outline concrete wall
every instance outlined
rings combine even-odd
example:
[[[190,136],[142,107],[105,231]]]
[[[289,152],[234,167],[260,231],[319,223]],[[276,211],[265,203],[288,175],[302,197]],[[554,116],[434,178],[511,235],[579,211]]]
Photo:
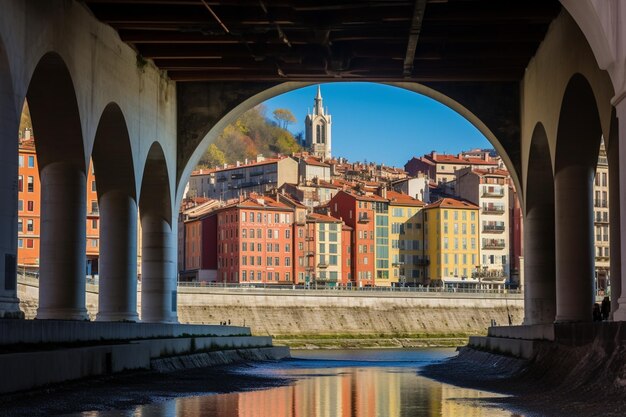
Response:
[[[310,291],[285,291],[284,295],[277,291],[250,290],[237,292],[231,290],[178,287],[178,315],[181,323],[200,324],[216,324],[230,319],[233,326],[249,326],[253,335],[367,334],[430,333],[486,333],[492,319],[501,325],[507,325],[509,313],[513,324],[521,324],[523,317],[523,298],[519,295],[494,294],[489,298],[476,294],[452,294],[445,296],[436,293],[424,294],[381,293],[374,295],[364,292],[327,291],[322,293]],[[37,303],[37,288],[20,282],[18,287],[21,306],[29,318],[33,318]],[[97,310],[97,294],[87,292],[87,304],[91,312]]]

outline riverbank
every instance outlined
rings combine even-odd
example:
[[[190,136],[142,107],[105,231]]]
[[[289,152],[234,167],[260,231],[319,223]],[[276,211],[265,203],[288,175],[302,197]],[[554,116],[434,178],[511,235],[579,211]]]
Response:
[[[382,348],[425,348],[454,347],[467,345],[470,334],[456,333],[424,334],[396,334],[392,333],[366,334],[339,334],[283,335],[274,336],[274,346],[286,346],[292,349],[306,350],[325,349],[359,349]]]
[[[437,364],[428,365],[421,370],[420,374],[438,381],[474,389],[489,391],[510,396],[501,398],[491,398],[487,401],[515,411],[523,412],[524,416],[567,417],[621,417],[626,415],[626,353],[623,347],[608,351],[604,346],[596,344],[574,347],[550,344],[546,343],[533,360],[524,360],[489,353],[462,347],[458,356]]]
[[[126,410],[138,405],[162,402],[174,398],[215,393],[227,393],[240,391],[264,389],[286,385],[291,381],[285,378],[257,376],[238,372],[241,368],[247,368],[247,364],[237,364],[184,370],[164,373],[152,371],[129,372],[112,376],[94,377],[18,394],[0,396],[0,417],[43,417],[96,410]]]

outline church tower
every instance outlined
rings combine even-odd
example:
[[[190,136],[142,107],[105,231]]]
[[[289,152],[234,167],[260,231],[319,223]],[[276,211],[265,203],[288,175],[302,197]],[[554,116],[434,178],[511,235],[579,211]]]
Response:
[[[324,111],[320,86],[318,86],[317,94],[314,100],[314,108],[312,114],[307,114],[305,122],[306,134],[306,147],[312,154],[319,157],[323,160],[331,158],[331,116]]]

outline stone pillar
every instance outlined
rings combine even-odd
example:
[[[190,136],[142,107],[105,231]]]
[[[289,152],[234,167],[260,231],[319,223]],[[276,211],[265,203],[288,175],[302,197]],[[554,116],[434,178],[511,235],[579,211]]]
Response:
[[[571,164],[558,170],[555,175],[555,217],[556,291],[557,308],[556,313],[556,322],[583,322],[592,320],[592,309],[594,301],[594,260],[593,215],[592,193],[593,189],[593,169],[589,166]]]
[[[614,122],[611,126],[611,136],[608,141],[607,152],[609,167],[609,215],[610,221],[609,225],[610,231],[610,274],[611,296],[611,310],[610,317],[613,321],[615,312],[619,306],[618,300],[621,296],[622,290],[620,248],[621,243],[620,234],[620,181],[619,177],[620,173],[619,160],[619,139],[617,134],[618,124]]]
[[[106,193],[99,199],[100,213],[100,249],[99,272],[99,310],[97,316],[97,321],[138,321],[137,304],[137,208],[135,200],[126,193],[119,191],[111,191]]]
[[[18,119],[13,110],[14,98],[9,92],[0,88],[0,135],[0,318],[23,318],[24,316],[19,307],[19,301],[17,297],[16,269],[17,261],[17,206],[18,140],[17,136],[18,130]]]
[[[68,162],[55,162],[47,165],[40,170],[41,184],[41,225],[39,307],[37,311],[37,319],[89,320],[85,304],[86,256],[86,176],[84,171]]]
[[[144,213],[141,217],[142,235],[142,251],[141,316],[142,321],[146,322],[177,323],[177,307],[176,237],[170,224],[160,216]]]
[[[621,240],[622,235],[626,238],[626,222],[621,222],[622,217],[626,218],[626,127],[626,100],[624,100],[625,95],[621,94],[619,102],[614,103],[618,120],[618,150],[619,164],[612,164],[618,167],[618,182],[617,186],[619,191],[617,195],[611,195],[610,201],[618,199],[619,208],[620,226],[619,238]],[[616,321],[626,321],[626,295],[622,291],[618,297],[618,308],[614,311],[613,318]],[[615,248],[611,247],[611,269],[615,260],[622,259],[626,256],[626,245],[620,245],[620,255],[613,258]],[[620,268],[620,278],[621,284],[620,289],[626,287],[626,268]],[[613,177],[611,177],[610,191],[613,192]],[[615,226],[611,224],[611,234]],[[611,223],[614,218],[611,210]],[[611,244],[614,242],[611,237]]]
[[[550,204],[538,204],[527,212],[524,221],[524,275],[525,279],[524,292],[524,324],[529,325],[553,323],[555,319],[556,311],[555,255],[554,220],[554,206]]]

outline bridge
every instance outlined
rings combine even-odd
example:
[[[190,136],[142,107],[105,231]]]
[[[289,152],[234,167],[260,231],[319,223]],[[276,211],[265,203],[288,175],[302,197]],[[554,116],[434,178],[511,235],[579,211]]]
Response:
[[[39,320],[86,320],[85,243],[85,184],[90,157],[96,171],[101,221],[100,282],[97,322],[177,323],[176,248],[176,215],[189,174],[210,142],[238,115],[271,97],[314,83],[336,81],[369,81],[385,83],[428,96],[456,110],[483,133],[500,153],[516,184],[523,209],[525,258],[524,325],[529,326],[591,322],[594,293],[592,182],[601,137],[605,137],[613,197],[610,202],[611,258],[617,260],[626,256],[620,242],[626,231],[619,220],[626,211],[626,146],[620,143],[626,139],[626,45],[623,40],[626,6],[618,0],[542,0],[498,2],[479,0],[311,1],[277,0],[229,2],[216,0],[49,0],[4,0],[0,22],[0,317],[21,319],[16,281],[18,124],[22,105],[28,100],[37,140],[37,155],[42,185]],[[621,294],[626,275],[619,262],[611,262],[612,321],[626,321],[626,297]],[[137,217],[141,227],[142,264],[141,309],[137,309]]]

